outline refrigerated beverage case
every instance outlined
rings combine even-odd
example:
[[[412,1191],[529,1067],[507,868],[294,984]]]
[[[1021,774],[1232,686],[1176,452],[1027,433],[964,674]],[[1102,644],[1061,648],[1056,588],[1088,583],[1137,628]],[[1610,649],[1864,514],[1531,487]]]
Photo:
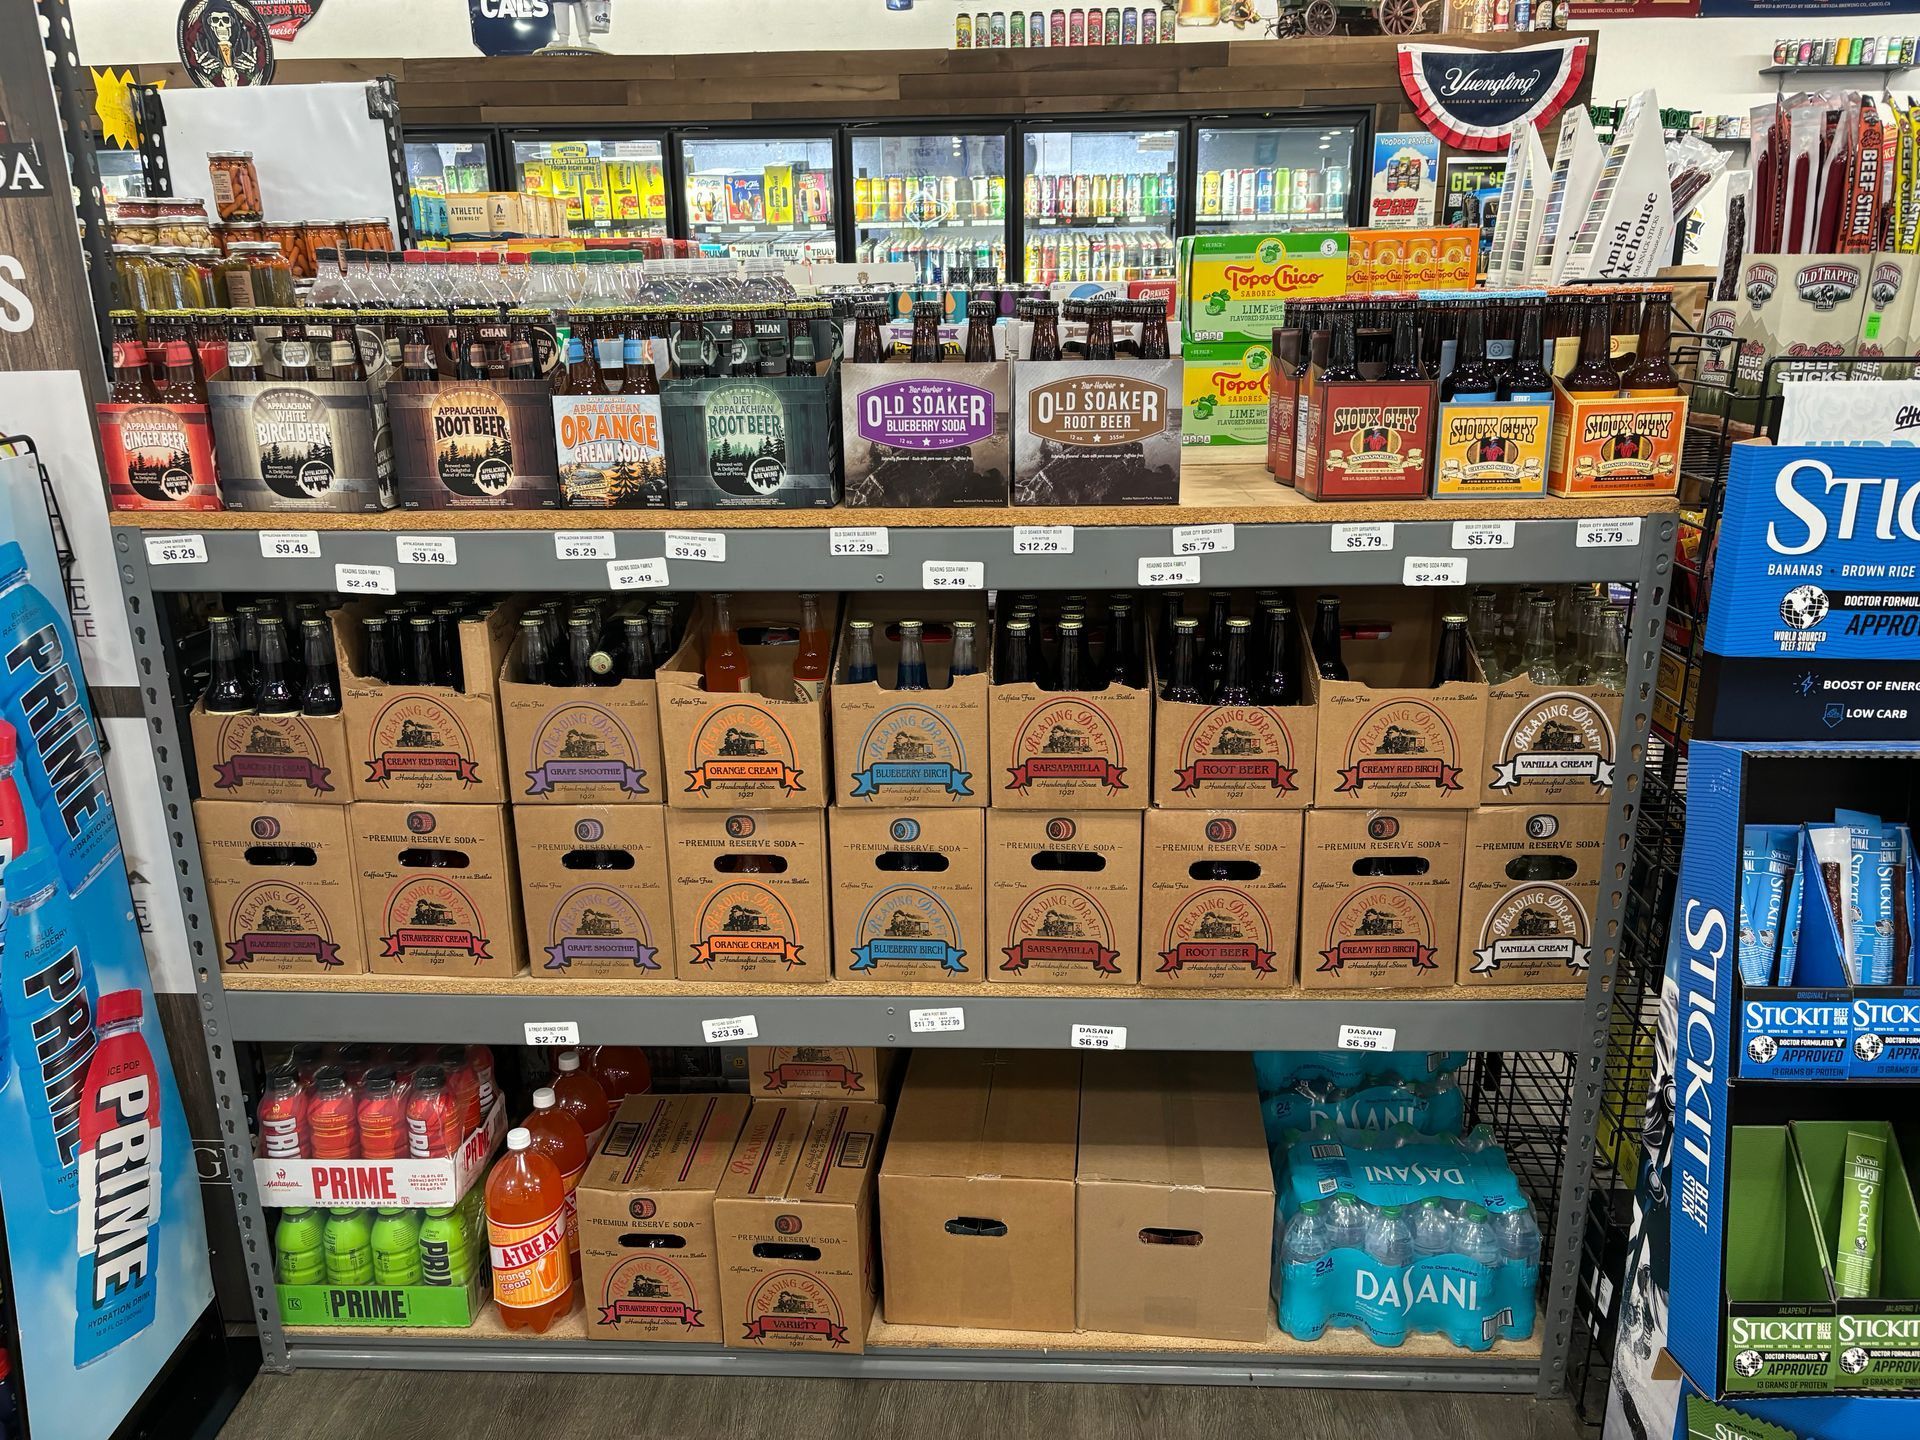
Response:
[[[407,1130],[410,1157],[416,1159],[446,1158],[457,1153],[464,1139],[457,1104],[448,1089],[446,1072],[439,1064],[426,1064],[416,1069],[407,1102]]]
[[[571,1114],[559,1108],[554,1091],[547,1086],[532,1092],[532,1112],[524,1123],[533,1140],[533,1148],[553,1162],[561,1177],[563,1186],[567,1241],[571,1265],[577,1278],[581,1263],[576,1191],[590,1154],[584,1132]]]
[[[419,1250],[422,1285],[464,1287],[473,1278],[474,1250],[468,1242],[466,1225],[458,1210],[450,1207],[433,1207],[425,1211],[419,1233]]]
[[[553,1087],[558,1105],[572,1115],[586,1136],[590,1146],[597,1146],[600,1135],[608,1120],[610,1109],[605,1092],[596,1080],[583,1069],[579,1051],[569,1050],[560,1053],[555,1060],[556,1074]]]
[[[326,1282],[325,1221],[319,1210],[311,1207],[295,1207],[282,1210],[274,1232],[275,1277],[278,1283],[288,1285],[318,1285]]]
[[[384,1207],[379,1209],[371,1228],[370,1243],[374,1284],[386,1286],[415,1286],[423,1283],[424,1278],[419,1239],[422,1226],[422,1218],[419,1212],[397,1207]]]
[[[374,1283],[372,1251],[372,1226],[368,1211],[349,1208],[331,1209],[323,1230],[324,1283],[335,1286],[365,1286]]]
[[[368,1159],[396,1159],[406,1157],[409,1153],[406,1117],[406,1097],[400,1089],[393,1066],[378,1066],[367,1072],[357,1107],[357,1117],[362,1157]]]
[[[484,1195],[494,1297],[507,1330],[543,1333],[572,1307],[573,1298],[572,1274],[567,1257],[564,1186],[560,1173],[549,1158],[533,1149],[530,1131],[516,1127],[507,1136],[507,1152],[489,1174]]]
[[[311,1100],[308,1109],[308,1121],[313,1159],[359,1159],[360,1149],[356,1099],[349,1088],[344,1074],[338,1066],[326,1066],[316,1072]]]

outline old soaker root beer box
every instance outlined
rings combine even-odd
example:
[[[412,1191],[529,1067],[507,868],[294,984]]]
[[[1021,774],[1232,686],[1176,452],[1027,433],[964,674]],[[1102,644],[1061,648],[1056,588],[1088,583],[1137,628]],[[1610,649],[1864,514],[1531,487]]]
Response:
[[[669,810],[667,818],[676,948],[675,973],[678,979],[818,984],[831,979],[824,815],[818,811],[734,813]]]
[[[624,678],[614,685],[559,687],[524,683],[512,678],[521,672],[522,637],[515,637],[499,678],[500,711],[507,757],[506,786],[511,802],[530,807],[550,805],[662,804],[667,783],[662,764],[657,680]]]
[[[342,807],[213,800],[201,800],[193,808],[222,970],[299,974],[360,974],[367,970],[367,954],[347,811]]]
[[[992,807],[1028,810],[1142,810],[1149,804],[1153,689],[1111,685],[1098,692],[1049,692],[1033,683],[993,684],[989,692]]]
[[[1304,868],[1300,921],[1301,983],[1306,990],[1443,989],[1454,986],[1466,817],[1459,812],[1314,810],[1306,817],[1305,850],[1314,860]]]
[[[1486,805],[1606,805],[1612,797],[1623,693],[1608,686],[1537,685],[1523,672],[1489,687],[1479,801]]]
[[[713,1205],[726,1343],[731,1348],[861,1354],[876,1302],[875,1180],[887,1118],[885,1107],[873,1103],[757,1100]]]
[[[1184,989],[1227,988],[1291,989],[1295,973],[1303,815],[1299,812],[1154,810],[1145,815],[1140,977],[1143,984]]]
[[[869,598],[852,599],[843,618],[830,697],[833,712],[834,794],[848,808],[986,807],[993,780],[988,743],[990,625],[984,604],[959,597],[927,594],[916,598],[913,618],[921,619],[929,688],[904,692],[896,688],[899,654],[898,605]],[[859,684],[846,683],[848,621],[870,619],[877,680]],[[974,621],[977,674],[952,676],[953,620]]]
[[[931,364],[844,364],[841,369],[842,427],[845,438],[845,504],[851,507],[892,506],[956,507],[1006,504],[1012,470],[1009,449],[1009,362],[966,363],[955,361]]]
[[[317,717],[300,715],[266,716],[250,713],[208,715],[203,699],[196,702],[189,718],[200,794],[210,799],[345,806],[353,799],[353,770],[347,747],[347,723],[343,715]]]
[[[896,1064],[907,1052],[871,1047],[798,1046],[778,1047],[755,1046],[748,1049],[748,1092],[755,1097],[835,1100],[868,1100],[885,1103]]]
[[[1138,980],[1142,818],[1137,813],[1089,812],[1051,814],[993,809],[988,812],[987,978],[991,981],[1078,985],[1129,985]]]
[[[1075,1186],[1081,1059],[1072,1051],[980,1051],[924,1049],[915,1051],[897,1104],[879,1179],[885,1317],[889,1323],[1063,1332],[1075,1329]]]
[[[855,810],[836,806],[830,813],[835,948],[834,973],[841,978],[930,985],[983,981],[992,957],[985,930],[986,813],[980,810]]]
[[[1594,807],[1483,806],[1467,815],[1457,980],[1461,987],[1559,983],[1585,988],[1592,947],[1608,812]]]
[[[1183,371],[1181,359],[1096,362],[1020,360],[1014,363],[1014,505],[1177,504],[1180,496]]]
[[[555,980],[578,978],[648,981],[673,978],[674,955],[664,807],[611,805],[524,808],[513,817],[531,967],[535,978]]]
[[[742,1095],[714,1094],[673,1096],[641,1095],[625,1098],[606,1126],[576,1190],[587,1335],[593,1339],[662,1341],[713,1344],[722,1335],[718,1264],[712,1206],[752,1102]]]
[[[362,802],[348,810],[353,831],[353,854],[358,868],[370,969],[375,974],[430,975],[448,978],[512,978],[523,970],[520,898],[506,809],[498,805],[436,805],[372,804]]]

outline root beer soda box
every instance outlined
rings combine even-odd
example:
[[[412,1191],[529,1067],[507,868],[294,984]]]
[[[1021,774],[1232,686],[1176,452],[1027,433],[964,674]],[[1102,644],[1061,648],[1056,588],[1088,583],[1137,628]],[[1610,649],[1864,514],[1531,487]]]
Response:
[[[988,740],[990,626],[985,605],[956,595],[924,594],[915,598],[908,619],[898,603],[867,597],[850,599],[837,651],[829,697],[833,709],[834,791],[839,803],[850,809],[985,808],[994,778]]]
[[[1135,813],[1090,812],[1052,813],[990,810],[988,816],[987,978],[992,981],[1095,986],[1132,984],[1139,978],[1139,890],[1141,875],[1141,817]]]
[[[1303,817],[1300,812],[1244,811],[1177,811],[1153,809],[1145,816],[1142,897],[1141,981],[1144,985],[1193,990],[1216,988],[1291,989],[1294,981]]]
[[[733,813],[669,810],[667,821],[676,944],[675,976],[680,979],[795,984],[821,983],[831,979],[824,815],[818,811]]]
[[[1559,983],[1584,989],[1591,959],[1607,813],[1595,807],[1538,808],[1524,805],[1481,806],[1468,815],[1456,982],[1466,988]]]
[[[411,805],[359,803],[348,810],[372,973],[453,978],[509,979],[523,971],[520,895],[506,809],[499,805]]]
[[[1431,811],[1355,811],[1313,810],[1307,816],[1304,851],[1313,858],[1303,872],[1300,923],[1300,985],[1309,991],[1350,991],[1358,989],[1445,989],[1455,984],[1466,815]]]
[[[343,807],[202,800],[193,805],[222,970],[317,975],[365,973],[368,963],[347,809]]]
[[[132,311],[115,311],[112,317],[112,377],[107,401],[95,407],[111,502],[115,510],[217,510],[221,508],[205,382],[184,320],[150,318],[147,339],[140,338],[138,319]]]
[[[985,816],[983,810],[870,810],[835,807],[830,813],[835,948],[834,971],[837,977],[930,985],[977,983],[984,979],[990,954],[985,942]]]
[[[664,806],[558,806],[524,808],[513,820],[532,974],[540,980],[617,979],[644,982],[672,978],[674,957]]]

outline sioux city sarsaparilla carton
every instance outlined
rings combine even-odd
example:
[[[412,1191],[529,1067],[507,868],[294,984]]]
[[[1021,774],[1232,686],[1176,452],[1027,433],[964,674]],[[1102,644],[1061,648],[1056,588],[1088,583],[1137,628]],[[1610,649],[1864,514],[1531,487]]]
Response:
[[[535,979],[617,979],[646,982],[673,978],[674,953],[664,807],[609,805],[523,808],[513,818],[531,968]]]
[[[371,971],[380,974],[499,979],[512,978],[524,968],[520,898],[506,808],[498,805],[413,805],[358,803],[349,812]]]
[[[1129,985],[1139,979],[1139,890],[1141,875],[1141,818],[1138,813],[1086,812],[1050,814],[993,809],[988,812],[987,978],[992,981],[1100,986]]]
[[[515,637],[499,678],[500,713],[507,757],[505,783],[512,803],[532,807],[548,805],[662,804],[666,785],[662,770],[657,680],[625,678],[612,685],[557,687],[520,681],[523,638]]]
[[[1606,685],[1537,685],[1523,672],[1489,686],[1479,801],[1487,805],[1605,805],[1611,801],[1617,762],[1622,691]]]
[[[836,975],[842,978],[929,985],[978,983],[985,978],[991,955],[985,932],[986,815],[982,810],[857,810],[836,806],[830,813]]]
[[[1506,805],[1479,807],[1467,817],[1457,979],[1463,989],[1516,984],[1564,984],[1584,990],[1591,957],[1608,812],[1593,806],[1545,807]]]
[[[341,807],[201,799],[193,805],[222,971],[261,971],[280,974],[358,974],[367,971],[367,954],[347,811]]]
[[[992,685],[989,694],[989,725],[992,750],[991,805],[995,808],[1036,810],[1145,809],[1150,791],[1152,689],[1113,685],[1097,692],[1055,692],[1030,683]]]
[[[1167,701],[1156,689],[1154,704],[1153,802],[1156,807],[1187,810],[1304,809],[1314,795],[1318,723],[1318,676],[1310,664],[1303,675],[1304,701],[1296,705],[1206,705]],[[1312,654],[1305,629],[1296,618],[1295,655]]]
[[[923,625],[922,650],[928,669],[928,689],[898,690],[899,605],[862,597],[850,601],[844,616],[829,699],[833,710],[834,794],[848,808],[986,807],[993,776],[988,744],[990,626],[984,605],[953,596],[922,595],[915,603],[914,615]],[[857,684],[846,682],[848,651],[846,622],[869,619],[877,679]],[[954,628],[956,619],[974,623],[977,673],[952,676]]]
[[[1321,368],[1310,369],[1298,398],[1304,399],[1305,428],[1301,452],[1304,462],[1293,479],[1299,493],[1315,500],[1380,499],[1413,499],[1425,496],[1432,471],[1435,388],[1427,382],[1355,379],[1327,381]]]
[[[1304,852],[1314,858],[1304,869],[1300,920],[1301,984],[1306,990],[1447,989],[1454,985],[1466,816],[1460,812],[1314,810],[1307,815]]]
[[[676,944],[675,975],[680,979],[804,984],[825,982],[832,977],[826,880],[826,837],[824,815],[818,811],[721,813],[668,809],[667,821]]]
[[[353,768],[349,758],[345,714],[326,716],[237,714],[209,715],[201,699],[189,716],[200,794],[212,799],[346,806],[353,798]]]
[[[1153,810],[1145,814],[1140,976],[1143,984],[1177,989],[1238,988],[1291,989],[1295,974],[1303,816],[1300,812]]]

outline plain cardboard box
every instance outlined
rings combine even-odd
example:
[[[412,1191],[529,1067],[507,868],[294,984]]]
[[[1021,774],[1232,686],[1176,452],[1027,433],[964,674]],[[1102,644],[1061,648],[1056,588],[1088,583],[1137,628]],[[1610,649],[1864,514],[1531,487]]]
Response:
[[[345,805],[353,799],[352,769],[346,743],[345,717],[265,716],[256,714],[208,715],[203,700],[196,702],[189,719],[200,794],[210,800]]]
[[[613,686],[555,687],[525,683],[511,678],[521,672],[522,640],[516,635],[500,676],[499,697],[507,763],[508,796],[516,805],[663,804],[667,779],[662,769],[657,680],[622,680]]]
[[[531,967],[536,978],[560,980],[578,978],[654,981],[673,977],[674,953],[665,819],[663,806],[605,805],[597,806],[525,806],[512,813]]]
[[[979,810],[851,810],[837,805],[829,812],[834,926],[834,969],[837,977],[924,985],[975,984],[984,980],[990,958],[985,928],[986,812]]]
[[[998,808],[1034,810],[1143,810],[1149,802],[1153,689],[1111,686],[1100,692],[1049,692],[1029,683],[991,685],[989,711],[991,806]]]
[[[780,1047],[753,1046],[748,1049],[748,1093],[757,1097],[840,1100],[867,1100],[885,1102],[897,1057],[903,1052],[875,1047],[790,1046]]]
[[[1476,803],[1486,724],[1487,686],[1483,679],[1431,686],[1443,615],[1449,602],[1400,587],[1349,591],[1344,596],[1342,658],[1351,678],[1318,680],[1318,750],[1315,806],[1469,809]]]
[[[974,1051],[931,1049],[915,1051],[897,1105],[879,1181],[885,1316],[889,1323],[1062,1332],[1075,1327],[1074,1281],[1075,1180],[1081,1062],[1072,1051]]]
[[[1203,811],[1154,809],[1145,816],[1142,872],[1141,983],[1185,990],[1251,987],[1291,990],[1295,977],[1304,815],[1298,811]]]
[[[1607,686],[1536,685],[1523,672],[1489,687],[1479,799],[1483,805],[1607,805],[1612,797],[1623,692]]]
[[[192,807],[222,970],[310,975],[366,973],[368,952],[361,919],[348,809],[339,806],[200,800]]]
[[[1381,988],[1443,989],[1454,985],[1466,816],[1463,812],[1313,810],[1307,816],[1304,853],[1314,858],[1303,871],[1300,929],[1301,984],[1305,989],[1346,991]]]
[[[873,1103],[757,1100],[713,1207],[718,1244],[726,1344],[731,1348],[861,1354],[876,1302],[874,1187],[886,1121],[886,1108]]]
[[[827,895],[827,860],[824,814],[816,809],[730,813],[668,809],[667,819],[677,978],[684,980],[717,980],[808,984],[829,981],[832,972]]]
[[[913,616],[924,623],[923,650],[928,666],[929,689],[905,692],[892,687],[898,670],[898,605],[888,597],[861,597],[850,602],[842,622],[831,689],[835,792],[840,805],[868,808],[947,806],[985,808],[994,779],[988,745],[988,677],[991,631],[984,603],[953,596],[923,595],[916,599]],[[846,624],[856,618],[871,620],[878,681],[852,685],[844,680],[848,646]],[[978,674],[950,676],[952,620],[974,621]]]
[[[624,1100],[606,1127],[576,1191],[588,1337],[598,1339],[714,1343],[722,1313],[712,1205],[752,1102],[737,1094],[671,1096],[639,1095]]]
[[[1467,816],[1457,970],[1458,985],[1474,988],[1515,984],[1560,983],[1585,989],[1592,948],[1608,813],[1591,805],[1548,806],[1483,806]]]
[[[1077,1314],[1080,1329],[1258,1342],[1267,1336],[1270,1313],[1267,1281],[1272,1254],[1275,1192],[1251,1061],[1245,1054],[1119,1054],[1090,1056],[1082,1075],[1076,1188]]]
[[[1142,818],[1138,812],[1091,811],[1068,814],[1001,810],[988,811],[988,980],[1047,984],[1126,985],[1138,981]]]
[[[520,896],[505,805],[370,804],[357,801],[349,810],[353,853],[358,870],[370,969],[374,974],[429,975],[448,978],[513,978],[524,968]]]

